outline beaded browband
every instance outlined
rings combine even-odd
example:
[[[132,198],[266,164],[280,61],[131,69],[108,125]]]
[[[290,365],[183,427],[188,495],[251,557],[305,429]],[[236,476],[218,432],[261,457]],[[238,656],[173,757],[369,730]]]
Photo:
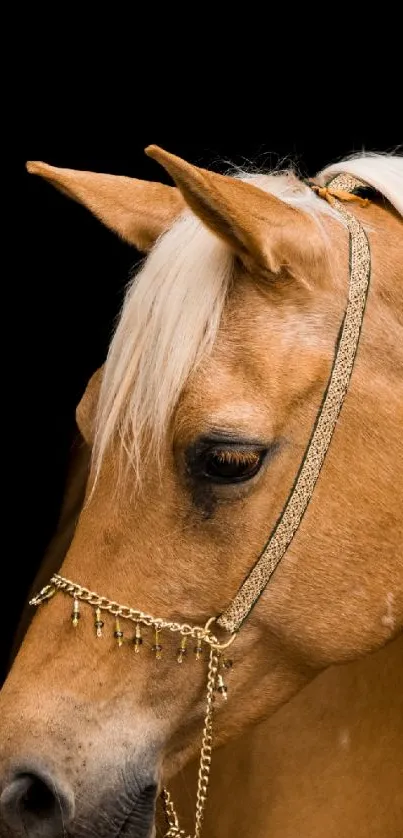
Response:
[[[177,663],[182,665],[188,654],[189,642],[193,642],[194,658],[201,661],[204,657],[204,650],[208,650],[207,696],[198,780],[194,838],[200,837],[208,784],[212,749],[212,721],[216,691],[226,700],[228,690],[220,669],[231,670],[232,662],[223,656],[224,650],[231,645],[237,633],[256,603],[294,538],[310,501],[331,441],[350,381],[357,352],[370,282],[371,264],[369,243],[362,225],[340,202],[358,201],[365,206],[369,200],[361,196],[367,185],[349,174],[336,175],[325,188],[309,181],[310,187],[322,198],[328,201],[342,216],[349,232],[350,248],[350,281],[347,304],[337,339],[331,372],[306,450],[293,486],[279,518],[262,552],[227,609],[219,617],[211,617],[204,626],[177,623],[153,617],[143,612],[114,602],[57,574],[52,577],[49,584],[32,599],[30,604],[36,606],[48,601],[59,591],[73,598],[72,623],[76,629],[80,618],[80,602],[86,603],[94,608],[94,626],[96,637],[101,638],[104,630],[103,612],[111,614],[115,618],[114,634],[118,647],[129,641],[137,654],[143,643],[142,628],[152,628],[154,635],[151,650],[158,661],[164,654],[160,634],[164,629],[182,636],[176,654]],[[168,791],[164,788],[162,797],[168,828],[165,838],[185,838]],[[127,639],[122,630],[122,620],[135,623],[134,636]],[[230,633],[229,639],[221,643],[217,637],[217,628]]]

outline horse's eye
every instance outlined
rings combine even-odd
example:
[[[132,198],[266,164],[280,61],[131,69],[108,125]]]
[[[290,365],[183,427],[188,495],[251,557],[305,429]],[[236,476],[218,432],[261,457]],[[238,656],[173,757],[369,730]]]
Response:
[[[217,446],[199,453],[193,462],[192,469],[194,476],[217,483],[233,483],[246,481],[255,476],[261,467],[266,453],[266,449],[239,448],[234,446]]]

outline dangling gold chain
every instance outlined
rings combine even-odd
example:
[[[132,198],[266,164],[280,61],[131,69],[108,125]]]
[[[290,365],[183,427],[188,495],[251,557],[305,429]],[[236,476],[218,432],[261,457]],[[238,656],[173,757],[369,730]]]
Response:
[[[211,646],[210,650],[207,681],[207,698],[199,766],[197,790],[195,824],[194,838],[200,838],[209,782],[212,752],[213,732],[213,714],[219,664],[219,656],[217,650]],[[186,835],[184,830],[180,829],[178,817],[169,792],[165,787],[162,792],[162,798],[168,830],[163,838],[192,838]]]

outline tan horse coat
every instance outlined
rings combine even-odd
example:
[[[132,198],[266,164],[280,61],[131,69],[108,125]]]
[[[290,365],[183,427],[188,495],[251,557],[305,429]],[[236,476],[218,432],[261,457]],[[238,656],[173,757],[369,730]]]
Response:
[[[241,838],[358,838],[401,838],[403,818],[403,635],[380,651],[359,661],[327,670],[296,695],[271,718],[215,752],[205,825],[205,838],[224,838],[235,835]],[[80,436],[74,446],[68,483],[58,526],[33,585],[33,591],[38,590],[60,566],[73,534],[85,490],[90,452]],[[171,786],[184,825],[191,831],[194,815],[194,790],[196,786],[198,765],[194,763],[181,772]],[[22,618],[16,646],[21,642],[33,611],[27,609]],[[159,829],[163,835],[164,817],[159,814]]]

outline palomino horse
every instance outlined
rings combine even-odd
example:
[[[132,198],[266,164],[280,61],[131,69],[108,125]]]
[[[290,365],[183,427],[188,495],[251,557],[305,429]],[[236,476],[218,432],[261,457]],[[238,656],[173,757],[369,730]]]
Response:
[[[401,750],[398,746],[401,674],[403,606],[401,503],[402,350],[403,160],[392,157],[362,157],[329,167],[310,185],[289,174],[226,177],[200,170],[154,147],[148,151],[173,175],[178,188],[31,164],[30,168],[94,211],[103,221],[142,250],[151,250],[128,294],[104,370],[93,377],[78,409],[78,425],[94,452],[86,499],[67,557],[34,601],[40,607],[2,693],[3,828],[30,836],[152,836],[157,793],[197,756],[204,724],[194,834],[254,836],[398,836],[399,832]],[[181,835],[169,792],[162,793],[170,838]],[[373,690],[363,724],[354,679]],[[204,812],[213,737],[218,749],[209,807]],[[342,729],[333,722],[339,702],[352,698]],[[379,744],[368,741],[383,710],[387,711]],[[344,772],[352,781],[341,799],[337,778]],[[356,808],[369,802],[370,816]]]

